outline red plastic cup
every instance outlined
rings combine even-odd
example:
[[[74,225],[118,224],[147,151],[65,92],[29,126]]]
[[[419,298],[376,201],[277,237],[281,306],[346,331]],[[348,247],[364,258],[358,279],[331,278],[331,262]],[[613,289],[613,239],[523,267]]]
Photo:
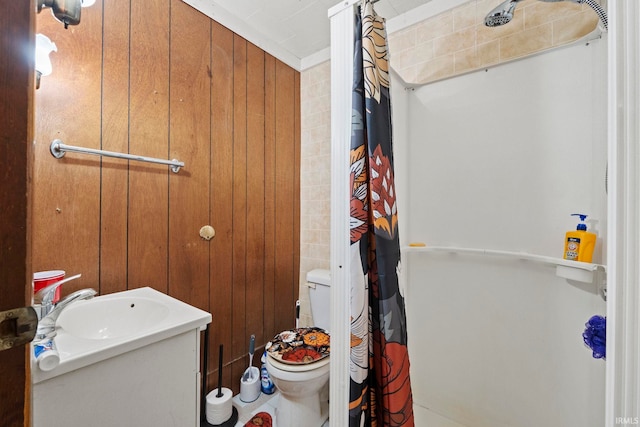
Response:
[[[64,279],[65,275],[65,271],[61,270],[53,270],[51,271],[46,271],[38,272],[34,273],[33,283],[34,289],[34,294],[40,290],[54,283]],[[60,300],[61,292],[61,285],[56,290],[53,300],[54,304]]]

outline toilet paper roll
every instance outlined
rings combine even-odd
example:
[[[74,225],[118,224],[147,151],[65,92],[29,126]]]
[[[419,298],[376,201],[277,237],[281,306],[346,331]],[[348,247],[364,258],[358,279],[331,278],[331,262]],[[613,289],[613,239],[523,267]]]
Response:
[[[208,424],[219,425],[225,423],[231,418],[233,411],[232,400],[233,394],[231,390],[227,388],[221,388],[222,394],[219,398],[218,395],[218,389],[215,389],[206,395],[206,416]]]

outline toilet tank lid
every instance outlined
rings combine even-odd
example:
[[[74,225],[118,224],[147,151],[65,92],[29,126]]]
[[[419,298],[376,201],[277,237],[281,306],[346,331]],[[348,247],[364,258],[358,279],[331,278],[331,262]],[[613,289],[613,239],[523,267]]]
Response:
[[[315,269],[308,272],[306,276],[307,282],[324,285],[329,287],[331,282],[331,277],[330,270],[322,269]]]

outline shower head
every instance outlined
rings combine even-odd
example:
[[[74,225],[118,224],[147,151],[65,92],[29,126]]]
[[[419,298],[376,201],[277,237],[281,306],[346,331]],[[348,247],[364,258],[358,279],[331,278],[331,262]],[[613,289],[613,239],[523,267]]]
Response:
[[[485,18],[485,26],[492,27],[504,25],[510,22],[513,18],[513,14],[517,4],[520,0],[506,0],[491,11]],[[591,7],[598,16],[606,31],[608,28],[608,20],[606,12],[596,0],[539,0],[545,2],[553,2],[568,1],[579,4],[583,4],[584,3]]]
[[[506,24],[512,20],[514,11],[519,0],[506,0],[491,11],[485,18],[485,25],[489,27],[501,26]]]

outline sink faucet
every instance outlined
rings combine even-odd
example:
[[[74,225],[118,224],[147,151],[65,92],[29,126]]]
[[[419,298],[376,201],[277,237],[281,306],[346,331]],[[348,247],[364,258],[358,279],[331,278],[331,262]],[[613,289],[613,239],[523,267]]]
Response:
[[[86,289],[82,289],[72,293],[59,302],[45,315],[39,321],[35,340],[41,340],[47,338],[52,338],[55,334],[55,327],[57,319],[64,309],[74,302],[80,300],[85,300],[93,298],[97,293],[94,289],[88,288]]]
[[[40,290],[34,295],[34,301],[35,305],[34,308],[36,311],[38,316],[38,320],[42,319],[45,316],[53,309],[54,305],[53,299],[54,299],[56,291],[62,284],[81,277],[81,274],[75,275],[51,284]]]

